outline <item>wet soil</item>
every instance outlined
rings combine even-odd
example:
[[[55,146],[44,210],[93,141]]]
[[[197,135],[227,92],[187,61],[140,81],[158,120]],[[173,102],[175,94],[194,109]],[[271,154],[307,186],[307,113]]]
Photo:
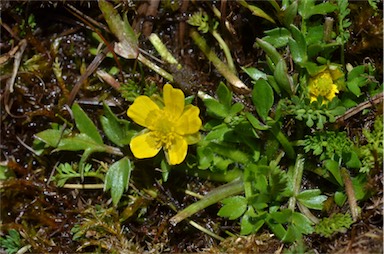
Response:
[[[95,1],[0,1],[2,18],[0,50],[3,57],[9,53],[9,63],[3,65],[0,78],[1,86],[1,145],[0,162],[11,170],[12,177],[1,183],[1,235],[11,229],[18,230],[33,252],[40,253],[107,252],[114,250],[118,252],[174,252],[241,253],[279,253],[284,245],[266,232],[258,236],[240,237],[229,237],[221,243],[184,222],[174,228],[167,220],[175,214],[169,203],[179,210],[197,199],[179,192],[185,185],[192,191],[203,194],[215,187],[215,183],[177,174],[171,176],[170,183],[178,182],[177,188],[167,183],[162,186],[152,181],[146,182],[144,174],[151,174],[145,164],[136,166],[145,172],[133,176],[136,185],[158,189],[160,195],[156,197],[145,196],[137,199],[137,213],[145,213],[145,216],[120,223],[117,212],[109,209],[110,197],[101,190],[77,190],[58,188],[51,182],[56,162],[71,161],[78,158],[71,153],[52,153],[47,151],[41,154],[32,149],[35,133],[49,128],[56,123],[73,122],[65,102],[75,98],[91,117],[96,120],[102,112],[101,99],[108,100],[116,115],[124,115],[129,103],[112,87],[99,79],[95,73],[90,74],[74,98],[70,98],[70,93],[86,68],[95,58],[89,49],[96,49],[99,44],[94,35],[100,33],[111,43],[115,38],[104,29],[105,22]],[[121,6],[136,32],[140,33],[139,42],[143,50],[154,54],[152,46],[146,38],[151,31],[157,33],[175,57],[188,68],[175,76],[184,92],[192,94],[199,90],[212,94],[219,82],[224,80],[188,36],[186,21],[190,14],[200,9],[212,14],[211,4],[224,9],[220,1],[190,1],[174,8],[161,5],[154,11],[148,10],[148,1],[120,1]],[[362,219],[344,234],[337,234],[329,239],[314,235],[304,238],[307,247],[321,253],[382,253],[383,195],[382,194],[382,169],[371,181],[377,193],[362,204]],[[223,1],[228,22],[234,25],[236,35],[226,30],[222,31],[238,66],[256,66],[263,53],[253,46],[256,37],[262,37],[264,31],[271,27],[269,23],[252,15],[233,1]],[[382,17],[366,13],[363,4],[354,3],[352,19],[352,37],[347,48],[346,60],[354,64],[360,64],[369,61],[381,70],[375,79],[382,80]],[[105,58],[97,67],[108,69],[115,65],[121,69],[117,79],[120,84],[132,79],[138,82],[149,82],[161,88],[165,80],[155,73],[139,66],[135,60],[116,61],[112,58]],[[196,222],[227,238],[225,231],[235,232],[239,230],[238,224],[216,216],[219,206],[213,206],[193,216]],[[97,227],[89,226],[88,242],[73,241],[73,227],[82,217],[94,222],[102,218],[106,223]],[[12,90],[7,83],[12,74],[14,57],[13,48],[22,46],[23,39],[26,45]],[[360,132],[367,124],[366,116],[359,114],[345,123],[346,128]],[[58,80],[52,69],[55,61],[59,61],[62,69],[62,80]],[[267,2],[260,2],[260,7],[268,11],[270,7]],[[213,39],[208,39],[208,43],[221,52]],[[70,5],[85,15],[76,15]],[[93,19],[102,26],[90,23],[88,17]],[[240,78],[246,82],[248,78],[240,73]]]

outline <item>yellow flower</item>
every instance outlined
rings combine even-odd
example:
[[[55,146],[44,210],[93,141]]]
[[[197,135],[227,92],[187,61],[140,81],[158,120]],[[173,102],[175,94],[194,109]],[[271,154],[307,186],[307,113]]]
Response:
[[[321,72],[313,77],[310,78],[308,84],[309,93],[310,97],[310,102],[317,101],[317,100],[319,96],[322,96],[324,101],[322,102],[330,101],[335,97],[337,93],[339,93],[338,87],[335,83],[335,81],[341,77],[339,73],[343,74],[340,71],[327,69],[326,70]]]
[[[170,84],[166,84],[163,89],[163,96],[164,106],[160,107],[152,100],[147,96],[140,96],[136,98],[134,102],[129,108],[127,112],[128,116],[136,123],[146,128],[131,140],[130,147],[133,154],[137,159],[154,157],[164,147],[167,161],[171,165],[180,164],[185,158],[187,153],[188,145],[196,143],[199,139],[199,130],[202,124],[201,120],[199,116],[200,111],[198,107],[191,105],[184,106],[184,93],[179,89],[173,88]]]

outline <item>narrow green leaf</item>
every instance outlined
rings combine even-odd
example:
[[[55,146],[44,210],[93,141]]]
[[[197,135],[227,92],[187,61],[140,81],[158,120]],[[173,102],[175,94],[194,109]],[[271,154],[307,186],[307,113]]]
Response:
[[[225,108],[229,109],[232,103],[232,93],[226,85],[222,82],[221,81],[216,91],[218,98],[220,103],[225,106]]]
[[[343,180],[342,179],[338,162],[337,162],[333,160],[329,160],[325,161],[325,166],[328,171],[332,174],[340,186],[344,186]]]
[[[248,120],[251,124],[256,130],[266,130],[270,128],[270,126],[262,124],[259,120],[250,113],[248,112],[246,112],[245,115]]]
[[[258,38],[256,38],[256,42],[258,46],[264,50],[271,59],[275,66],[282,60],[283,60],[282,56],[279,54],[275,47],[274,47],[269,43],[265,41]]]
[[[253,15],[263,18],[275,24],[275,21],[266,13],[261,9],[258,7],[253,5],[249,5],[245,0],[240,0],[239,3],[250,10],[251,11]]]
[[[287,92],[288,92],[289,95],[292,95],[293,91],[293,82],[292,77],[288,75],[286,63],[285,63],[284,59],[281,59],[276,66],[276,68],[274,72],[274,77],[278,85]]]
[[[131,171],[133,170],[133,166],[128,158],[125,157],[111,165],[106,175],[104,190],[105,191],[111,190],[112,203],[116,206],[119,202],[121,198],[123,193],[128,189],[129,179],[130,179]]]
[[[273,105],[274,101],[274,96],[273,91],[271,87],[266,80],[262,79],[258,79],[255,83],[252,93],[252,100],[257,112],[262,119],[265,120],[267,119],[269,111]]]
[[[293,1],[283,12],[282,23],[287,27],[289,27],[289,25],[293,24],[294,20],[296,17],[298,8],[298,4],[297,1]]]
[[[77,103],[73,103],[72,110],[76,124],[76,125],[80,132],[85,134],[91,138],[97,143],[99,144],[103,144],[103,141],[99,133],[97,128],[92,121],[83,110]]]
[[[102,12],[105,19],[112,33],[118,38],[119,42],[116,44],[115,49],[120,55],[129,59],[137,57],[138,53],[138,38],[129,23],[126,14],[123,21],[118,13],[111,4],[104,0],[99,0],[99,7]]]
[[[267,75],[263,72],[255,68],[251,67],[247,68],[241,67],[243,71],[249,75],[253,80],[257,81],[259,79],[267,79]]]
[[[294,39],[289,38],[288,40],[288,44],[289,44],[293,60],[297,63],[303,63],[307,61],[307,47],[306,42],[304,36],[301,32],[296,26],[292,25],[291,24],[290,28],[293,38]]]

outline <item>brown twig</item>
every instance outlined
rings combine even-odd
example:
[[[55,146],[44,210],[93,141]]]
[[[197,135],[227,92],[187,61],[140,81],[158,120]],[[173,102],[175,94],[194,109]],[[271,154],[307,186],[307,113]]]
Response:
[[[383,102],[384,94],[384,92],[381,92],[373,97],[369,100],[361,103],[355,107],[352,108],[347,111],[342,115],[337,117],[336,121],[340,123],[341,122],[342,122],[356,114],[367,108],[372,107],[372,106]]]

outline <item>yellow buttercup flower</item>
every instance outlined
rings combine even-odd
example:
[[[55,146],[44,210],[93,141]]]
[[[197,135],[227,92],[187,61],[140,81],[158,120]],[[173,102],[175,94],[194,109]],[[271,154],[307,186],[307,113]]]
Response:
[[[310,102],[317,101],[317,100],[319,96],[322,96],[324,101],[322,102],[324,103],[328,101],[330,101],[335,97],[337,93],[339,93],[338,87],[335,83],[335,81],[341,77],[340,72],[342,75],[342,72],[335,70],[326,69],[326,70],[321,72],[313,77],[310,78],[308,84],[309,93],[310,97]]]
[[[179,164],[184,161],[187,153],[188,144],[193,144],[198,142],[200,136],[199,132],[202,122],[199,116],[200,111],[198,107],[191,105],[184,106],[184,93],[179,89],[173,88],[170,84],[166,84],[163,89],[163,98],[164,106],[160,107],[152,100],[147,96],[140,96],[136,98],[134,102],[129,108],[127,112],[128,116],[136,123],[146,128],[131,140],[130,147],[133,154],[137,159],[154,157],[163,148],[165,151],[167,161],[171,165]]]

